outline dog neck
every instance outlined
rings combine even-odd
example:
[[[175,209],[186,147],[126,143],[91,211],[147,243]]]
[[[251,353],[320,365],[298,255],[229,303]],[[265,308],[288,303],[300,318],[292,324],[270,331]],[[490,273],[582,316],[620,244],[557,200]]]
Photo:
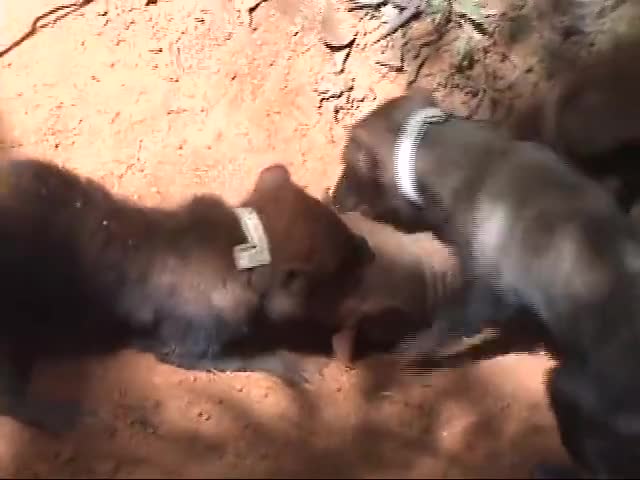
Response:
[[[427,129],[430,124],[443,122],[449,118],[448,114],[435,107],[428,107],[413,112],[404,123],[397,138],[394,150],[394,176],[398,189],[403,196],[412,203],[419,206],[424,205],[424,199],[418,187],[416,172],[416,159],[418,147]]]

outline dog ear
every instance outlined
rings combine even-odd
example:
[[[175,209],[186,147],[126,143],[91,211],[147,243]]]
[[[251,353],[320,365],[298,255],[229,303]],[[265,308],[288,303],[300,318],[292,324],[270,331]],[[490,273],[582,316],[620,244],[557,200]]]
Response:
[[[256,191],[272,190],[280,188],[291,183],[291,176],[289,170],[282,164],[274,164],[267,167],[262,170],[259,175],[255,187]]]

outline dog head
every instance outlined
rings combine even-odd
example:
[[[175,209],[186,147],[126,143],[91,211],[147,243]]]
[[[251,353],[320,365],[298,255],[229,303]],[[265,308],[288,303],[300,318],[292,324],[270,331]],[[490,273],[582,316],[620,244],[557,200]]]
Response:
[[[397,139],[403,124],[412,113],[422,108],[435,106],[435,100],[428,90],[416,86],[403,95],[392,99],[384,103],[353,125],[342,155],[343,170],[331,196],[332,204],[341,212],[355,211],[373,219],[391,224],[404,232],[415,232],[425,229],[425,219],[421,208],[411,203],[399,192],[394,175],[394,150]]]
[[[309,312],[325,312],[330,315],[333,307],[338,305],[350,286],[359,280],[366,267],[375,257],[367,241],[362,236],[352,232],[331,207],[305,192],[303,188],[292,181],[289,171],[283,165],[272,165],[261,172],[254,189],[244,204],[256,210],[262,222],[270,243],[271,263],[263,300],[265,311],[270,320],[278,322],[303,317]]]

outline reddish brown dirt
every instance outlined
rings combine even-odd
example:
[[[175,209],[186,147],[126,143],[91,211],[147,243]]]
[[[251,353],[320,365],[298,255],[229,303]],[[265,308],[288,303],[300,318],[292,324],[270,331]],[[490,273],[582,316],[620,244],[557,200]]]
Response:
[[[154,205],[170,205],[200,191],[214,191],[235,202],[244,194],[261,168],[275,161],[289,165],[295,178],[317,196],[336,179],[343,127],[334,123],[327,108],[320,109],[313,89],[326,70],[327,52],[317,40],[317,9],[313,1],[269,0],[255,11],[255,32],[245,26],[230,1],[166,1],[144,8],[144,0],[100,0],[39,31],[0,59],[2,115],[12,145],[96,178],[118,193]],[[56,440],[0,417],[0,477],[283,477],[470,477],[528,477],[532,465],[542,457],[562,458],[562,451],[542,388],[543,372],[550,365],[543,355],[508,356],[437,374],[418,382],[406,382],[371,399],[362,395],[360,373],[332,363],[306,389],[291,390],[262,374],[192,374],[157,363],[147,356],[126,352],[106,358],[55,366],[39,372],[37,388],[45,388],[63,398],[82,396],[85,406],[97,415],[70,434]],[[49,0],[5,2],[4,18],[0,17],[0,49],[27,32],[34,18],[57,4]],[[365,108],[401,90],[393,74],[384,76],[363,58],[354,58],[350,67],[360,69],[356,87]]]

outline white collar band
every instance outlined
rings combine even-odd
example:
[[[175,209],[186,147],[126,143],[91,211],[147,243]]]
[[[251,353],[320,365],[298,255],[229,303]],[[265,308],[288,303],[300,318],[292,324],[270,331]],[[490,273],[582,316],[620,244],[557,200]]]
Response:
[[[234,212],[239,220],[243,232],[248,242],[234,246],[233,252],[234,260],[237,270],[243,270],[250,269],[269,264],[271,263],[270,249],[268,239],[261,221],[257,213],[253,208],[233,208]]]
[[[396,184],[401,194],[414,204],[419,205],[424,205],[423,198],[418,188],[416,173],[416,158],[418,146],[427,129],[430,124],[443,122],[450,117],[446,112],[434,107],[428,107],[413,112],[403,124],[395,144],[394,153],[394,171]]]

